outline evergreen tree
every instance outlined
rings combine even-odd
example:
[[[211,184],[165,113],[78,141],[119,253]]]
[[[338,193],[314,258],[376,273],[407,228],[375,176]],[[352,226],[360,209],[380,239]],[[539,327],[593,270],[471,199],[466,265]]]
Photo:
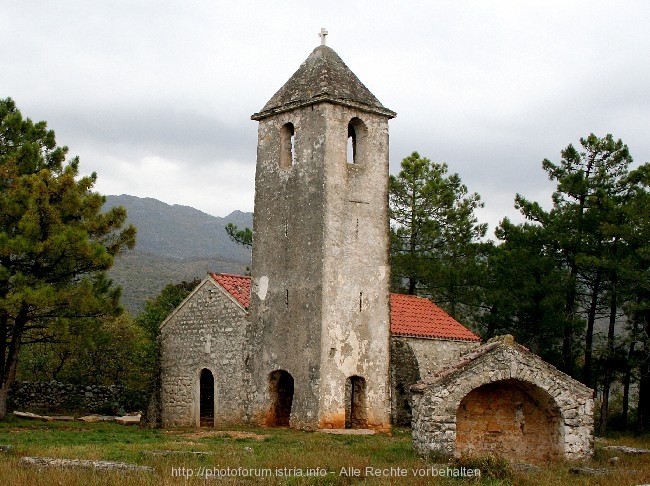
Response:
[[[486,233],[487,225],[478,223],[474,211],[483,206],[477,193],[470,194],[457,173],[448,175],[448,165],[434,163],[414,152],[401,162],[401,170],[397,176],[389,176],[389,211],[391,222],[391,263],[395,289],[432,298],[456,317],[459,304],[474,304],[482,251],[479,241]]]
[[[615,274],[606,268],[605,254],[613,251],[617,244],[612,245],[614,235],[607,233],[607,224],[615,220],[617,207],[628,188],[624,185],[632,159],[627,148],[620,140],[614,140],[611,134],[600,139],[591,133],[587,138],[580,139],[582,152],[570,145],[561,152],[562,159],[558,165],[545,158],[542,164],[550,179],[557,182],[557,188],[553,195],[553,209],[545,212],[538,203],[529,201],[520,195],[516,196],[516,205],[526,218],[539,224],[543,227],[546,240],[558,263],[568,274],[564,304],[565,311],[561,369],[574,375],[576,360],[581,350],[577,345],[584,320],[580,312],[589,308],[585,341],[585,380],[591,385],[591,367],[594,323],[598,306],[607,284],[611,290],[615,289]],[[610,300],[617,294],[610,292]]]
[[[21,346],[27,344],[25,337],[38,331],[39,339],[51,339],[52,323],[59,319],[114,315],[120,312],[119,302],[120,290],[112,286],[105,273],[111,266],[115,255],[135,245],[135,229],[131,226],[122,229],[126,219],[125,209],[117,207],[102,213],[105,197],[91,191],[97,176],[78,177],[79,159],[74,158],[66,162],[67,147],[57,147],[53,130],[48,130],[45,122],[34,123],[29,119],[24,119],[12,99],[0,100],[0,418],[5,416],[8,390],[15,378],[17,362]]]

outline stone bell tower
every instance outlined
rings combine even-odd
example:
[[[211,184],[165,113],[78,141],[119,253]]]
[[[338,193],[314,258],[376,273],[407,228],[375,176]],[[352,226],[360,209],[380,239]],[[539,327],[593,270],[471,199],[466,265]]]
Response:
[[[390,428],[389,347],[389,324],[388,122],[396,114],[383,106],[325,42],[322,32],[323,41],[266,105],[250,118],[259,122],[255,194],[251,305],[251,351],[246,364],[251,377],[250,416],[254,423],[310,429],[347,427],[385,429]]]

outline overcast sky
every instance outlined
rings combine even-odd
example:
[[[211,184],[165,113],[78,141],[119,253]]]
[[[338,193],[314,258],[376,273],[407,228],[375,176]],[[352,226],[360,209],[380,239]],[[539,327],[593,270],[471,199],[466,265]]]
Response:
[[[59,142],[81,158],[81,173],[98,172],[98,192],[156,198],[168,203],[188,205],[221,217],[236,209],[252,211],[258,122],[249,120],[289,78],[318,44],[320,27],[328,28],[327,42],[380,101],[399,115],[390,122],[391,173],[397,173],[400,161],[414,150],[435,161],[448,163],[451,172],[458,172],[470,191],[479,193],[486,205],[478,217],[492,228],[505,216],[514,217],[513,200],[516,192],[548,205],[552,188],[540,166],[544,157],[559,162],[561,149],[592,132],[601,137],[610,132],[628,145],[636,163],[650,162],[650,1],[362,1],[321,1],[109,0],[0,1],[0,98],[13,97],[24,116],[48,122]]]

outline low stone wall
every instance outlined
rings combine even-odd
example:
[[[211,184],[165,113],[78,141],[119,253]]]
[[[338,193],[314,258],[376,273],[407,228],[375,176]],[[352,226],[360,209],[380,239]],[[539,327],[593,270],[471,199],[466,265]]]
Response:
[[[80,410],[89,412],[108,411],[127,405],[124,401],[124,388],[116,385],[106,386],[93,385],[84,386],[62,383],[57,381],[41,382],[15,381],[10,390],[8,400],[8,411],[35,409],[45,411],[63,411]]]

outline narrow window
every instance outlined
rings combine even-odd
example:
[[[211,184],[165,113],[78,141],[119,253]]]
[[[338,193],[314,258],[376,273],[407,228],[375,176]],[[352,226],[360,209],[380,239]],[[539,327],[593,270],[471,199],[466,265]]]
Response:
[[[358,164],[363,162],[364,147],[367,129],[364,123],[360,119],[356,117],[349,121],[348,128],[347,159],[349,164]]]
[[[347,154],[347,163],[352,164],[356,162],[356,142],[357,144],[356,136],[356,132],[351,122],[348,126],[348,131]]]
[[[295,131],[292,123],[287,123],[281,128],[280,139],[280,161],[279,163],[280,167],[286,169],[291,167],[295,158]]]
[[[359,311],[361,312],[363,309],[363,294],[361,291],[359,294]]]
[[[289,290],[287,289],[285,289],[285,306],[288,307],[289,301]]]

